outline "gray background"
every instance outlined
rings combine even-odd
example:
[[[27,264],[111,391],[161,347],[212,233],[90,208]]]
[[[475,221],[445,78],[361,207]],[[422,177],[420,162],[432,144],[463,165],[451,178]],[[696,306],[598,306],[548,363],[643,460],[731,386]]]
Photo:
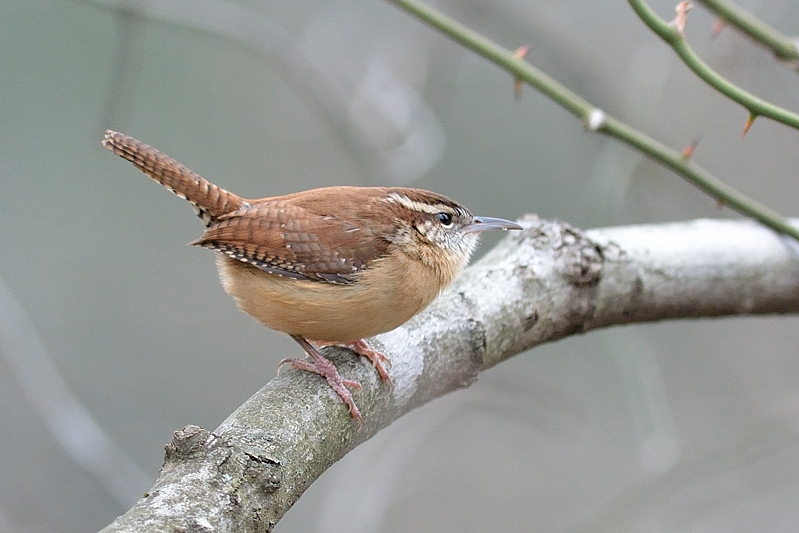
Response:
[[[300,355],[296,344],[240,313],[218,285],[211,252],[186,246],[202,229],[190,207],[99,146],[105,128],[121,130],[159,148],[216,183],[243,196],[259,197],[327,185],[409,184],[446,193],[481,214],[514,218],[530,211],[586,227],[733,215],[678,178],[610,139],[585,133],[578,121],[530,89],[515,102],[510,77],[387,3],[360,1],[196,1],[130,2],[131,12],[102,1],[5,0],[0,8],[0,278],[9,293],[0,298],[5,318],[0,371],[0,532],[67,532],[99,529],[128,507],[153,481],[172,431],[192,422],[210,429],[273,376],[280,358]],[[799,373],[795,316],[664,323],[600,331],[536,349],[482,375],[478,383],[410,414],[341,461],[315,484],[279,525],[276,531],[795,531],[799,525]],[[799,212],[799,132],[760,119],[744,141],[740,134],[747,113],[700,83],[636,18],[626,2],[442,2],[439,7],[508,48],[531,43],[530,61],[610,113],[678,149],[699,137],[696,162],[787,215]],[[711,39],[712,16],[699,7],[689,14],[689,39],[706,61],[737,83],[788,108],[799,109],[799,77],[730,29]],[[786,33],[799,33],[799,10],[793,0],[741,2]],[[652,2],[662,16],[671,18],[675,1]]]

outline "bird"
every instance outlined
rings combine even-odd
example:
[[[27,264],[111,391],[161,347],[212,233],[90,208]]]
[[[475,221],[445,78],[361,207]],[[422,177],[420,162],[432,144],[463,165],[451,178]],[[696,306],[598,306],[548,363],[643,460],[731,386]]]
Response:
[[[286,365],[321,375],[346,405],[351,416],[363,427],[363,418],[349,390],[362,388],[359,382],[342,378],[335,365],[318,351],[318,346],[343,345],[368,358],[391,393],[393,385],[385,365],[391,365],[387,357],[369,346],[365,339],[397,328],[430,304],[458,275],[468,263],[482,232],[492,230],[521,230],[521,226],[508,220],[473,215],[463,205],[438,193],[416,188],[335,186],[258,199],[246,199],[222,189],[160,151],[128,135],[108,130],[101,144],[134,165],[147,176],[190,203],[207,229],[191,244],[218,252],[216,263],[223,288],[234,299],[239,308],[269,328],[289,334],[311,359],[282,359],[277,370]]]

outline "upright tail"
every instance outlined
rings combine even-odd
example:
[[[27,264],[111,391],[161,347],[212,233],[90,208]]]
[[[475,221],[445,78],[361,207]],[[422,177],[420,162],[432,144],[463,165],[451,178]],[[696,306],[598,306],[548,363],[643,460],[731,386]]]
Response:
[[[221,216],[236,210],[247,203],[236,195],[216,186],[183,165],[152,147],[136,139],[121,133],[107,130],[102,144],[111,151],[132,163],[140,170],[155,181],[161,184],[178,196],[189,201],[207,228]]]

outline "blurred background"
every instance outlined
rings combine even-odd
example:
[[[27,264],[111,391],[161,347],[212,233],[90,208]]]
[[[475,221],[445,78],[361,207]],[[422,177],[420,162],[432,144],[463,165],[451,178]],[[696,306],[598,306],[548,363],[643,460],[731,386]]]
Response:
[[[132,1],[3,0],[0,9],[0,533],[94,531],[106,525],[152,485],[173,431],[191,422],[211,430],[274,375],[279,359],[301,355],[289,337],[269,331],[238,311],[219,286],[211,252],[187,246],[203,228],[188,206],[99,145],[105,128],[120,130],[157,147],[226,189],[252,198],[329,185],[409,185],[443,192],[482,214],[513,218],[532,212],[585,227],[735,216],[677,177],[609,138],[586,133],[576,119],[527,87],[516,102],[511,77],[383,1],[196,0]],[[478,383],[410,414],[347,456],[313,485],[276,528],[278,532],[520,531],[796,531],[799,526],[799,318],[759,317],[674,322],[610,329],[539,347],[481,375]],[[608,112],[677,149],[699,139],[696,162],[784,214],[799,213],[799,133],[761,118],[742,141],[745,112],[699,82],[636,17],[626,2],[540,1],[446,2],[434,5],[509,49],[531,44],[528,60]],[[799,75],[732,30],[711,37],[712,14],[698,7],[689,15],[688,39],[707,62],[744,88],[793,110],[799,109]],[[741,0],[741,4],[789,35],[799,33],[799,8],[790,0]],[[652,1],[653,8],[670,20],[676,0]]]

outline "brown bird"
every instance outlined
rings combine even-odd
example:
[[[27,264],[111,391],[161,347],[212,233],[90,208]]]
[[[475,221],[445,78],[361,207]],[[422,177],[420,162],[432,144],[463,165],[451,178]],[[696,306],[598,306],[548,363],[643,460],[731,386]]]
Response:
[[[420,189],[393,187],[329,187],[255,200],[245,199],[220,188],[154,148],[131,137],[108,130],[102,144],[183,199],[188,200],[208,229],[192,244],[218,251],[217,265],[223,287],[234,298],[240,308],[270,328],[290,334],[312,359],[286,359],[279,363],[322,375],[347,405],[352,416],[362,424],[362,417],[347,387],[360,388],[360,383],[342,378],[333,363],[320,354],[312,344],[344,344],[370,360],[381,377],[391,388],[391,380],[384,366],[389,359],[369,347],[363,339],[394,329],[425,308],[465,267],[477,243],[480,231],[522,229],[508,220],[474,216],[462,205],[440,194]]]

